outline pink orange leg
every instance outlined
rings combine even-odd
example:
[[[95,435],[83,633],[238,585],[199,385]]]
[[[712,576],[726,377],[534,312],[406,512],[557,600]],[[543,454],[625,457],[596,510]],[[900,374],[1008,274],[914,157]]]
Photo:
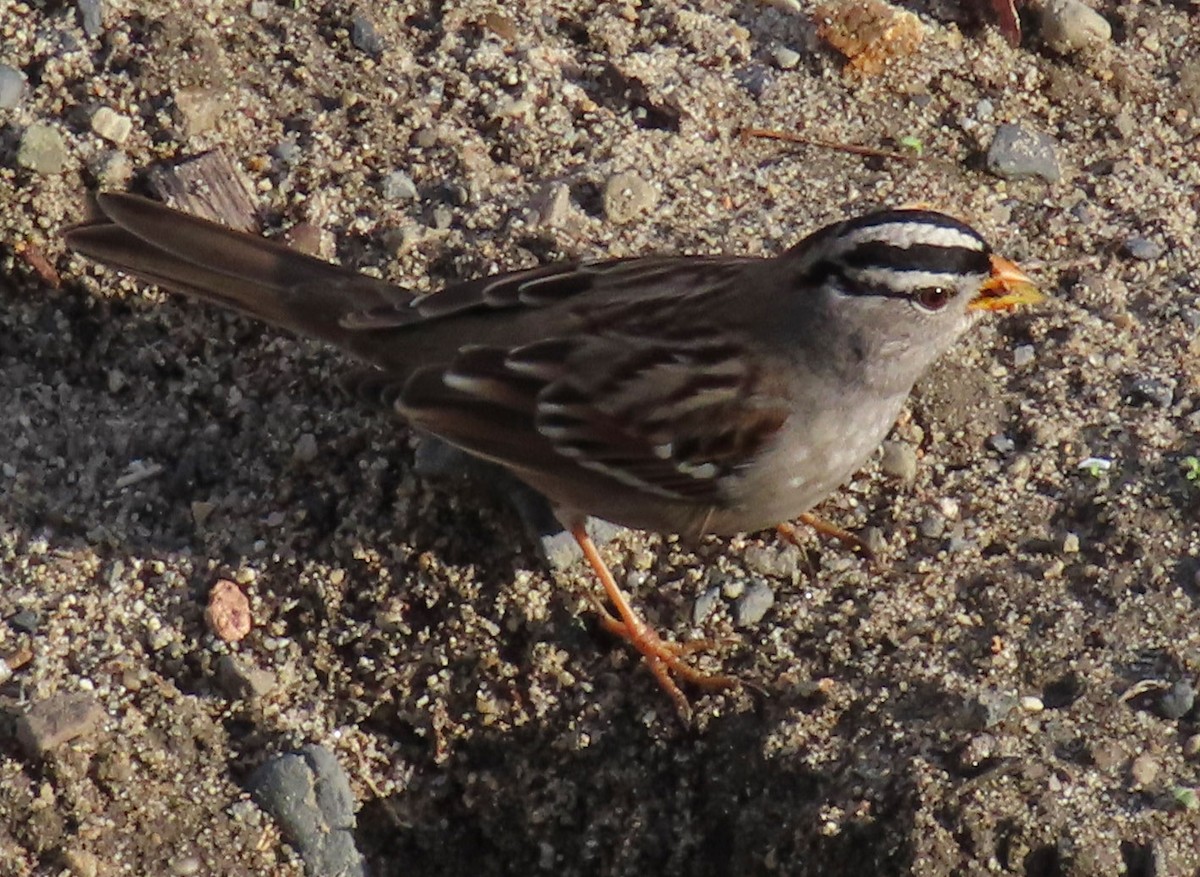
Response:
[[[610,602],[617,612],[615,617],[593,596],[600,613],[602,625],[612,633],[627,640],[641,653],[646,664],[686,721],[691,715],[690,705],[676,681],[676,677],[697,686],[710,689],[721,689],[738,685],[737,680],[728,676],[706,674],[682,662],[679,657],[712,646],[710,642],[703,640],[682,644],[665,641],[636,614],[581,524],[571,525],[570,531],[602,585]]]
[[[874,553],[861,538],[817,516],[805,512],[796,519],[801,523],[810,526],[821,535],[831,538],[854,550],[858,551],[867,559],[873,561],[875,557]],[[801,547],[799,535],[794,525],[785,522],[777,525],[777,532],[784,540]]]

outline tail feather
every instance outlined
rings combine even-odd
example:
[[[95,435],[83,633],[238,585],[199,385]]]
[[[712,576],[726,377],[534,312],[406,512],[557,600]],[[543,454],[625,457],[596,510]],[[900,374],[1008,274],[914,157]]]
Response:
[[[413,296],[407,290],[297,252],[287,246],[176,211],[159,203],[128,194],[102,193],[96,197],[102,217],[66,231],[66,244],[79,253],[158,285],[262,320],[354,350],[353,333],[342,324],[350,314],[410,300]]]

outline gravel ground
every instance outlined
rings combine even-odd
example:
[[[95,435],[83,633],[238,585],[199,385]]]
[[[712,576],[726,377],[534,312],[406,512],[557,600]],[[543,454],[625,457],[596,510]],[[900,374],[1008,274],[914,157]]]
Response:
[[[1109,31],[1083,46],[1097,21],[1076,9],[1025,12],[1029,32],[1018,50],[949,0],[906,1],[925,36],[918,49],[863,77],[817,34],[814,3],[690,2],[138,2],[0,3],[0,432],[0,816],[0,874],[324,874],[861,874],[1184,875],[1200,871],[1200,746],[1193,690],[1200,668],[1200,462],[1200,247],[1200,23],[1195,2],[1095,0]],[[83,215],[90,188],[145,189],[146,171],[220,147],[244,173],[269,234],[298,225],[322,254],[419,288],[559,257],[676,252],[775,253],[821,223],[880,204],[929,203],[970,220],[1055,296],[1044,308],[983,324],[923,382],[881,457],[820,509],[825,518],[872,535],[884,550],[877,568],[815,538],[804,553],[761,534],[691,546],[652,534],[622,533],[607,552],[647,615],[671,636],[720,638],[706,665],[739,675],[743,691],[696,696],[694,724],[684,727],[647,672],[593,622],[581,565],[553,573],[494,484],[439,482],[413,472],[415,440],[400,423],[348,400],[337,384],[349,367],[334,352],[136,285],[64,254],[57,231]],[[219,579],[247,594],[253,631],[234,645],[210,633],[204,606]],[[737,136],[748,125],[890,150],[915,137],[924,159],[906,162]],[[300,785],[283,804],[264,793],[291,777]]]

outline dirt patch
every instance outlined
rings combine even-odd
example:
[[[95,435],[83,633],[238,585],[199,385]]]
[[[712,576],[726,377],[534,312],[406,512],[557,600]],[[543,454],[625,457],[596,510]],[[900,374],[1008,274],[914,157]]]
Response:
[[[99,27],[70,4],[8,4],[0,18],[0,60],[28,82],[18,103],[0,114],[0,658],[31,652],[0,686],[0,874],[301,874],[302,864],[246,790],[249,775],[273,754],[317,742],[336,754],[360,806],[355,841],[375,874],[1191,874],[1199,869],[1197,721],[1189,692],[1200,670],[1200,483],[1188,458],[1200,454],[1200,253],[1197,248],[1200,22],[1185,4],[1095,2],[1112,29],[1108,42],[1065,57],[1041,46],[1036,15],[1020,50],[946,2],[904,2],[926,31],[918,49],[868,78],[849,76],[808,17],[817,3],[552,3],[188,3],[104,4]],[[548,573],[510,507],[477,488],[434,483],[413,474],[413,439],[401,423],[354,404],[337,386],[349,367],[333,352],[117,279],[63,253],[56,232],[84,214],[87,189],[139,187],[149,166],[222,147],[251,179],[269,232],[307,222],[330,256],[418,288],[559,257],[684,252],[776,253],[824,222],[878,205],[925,202],[967,218],[1055,296],[1039,312],[988,322],[938,364],[891,437],[917,450],[916,479],[900,485],[871,465],[821,510],[841,525],[882,531],[882,569],[816,540],[805,558],[761,535],[684,547],[654,534],[623,534],[609,554],[649,617],[674,636],[730,639],[708,660],[750,683],[744,692],[696,697],[696,727],[683,729],[649,675],[590,618],[583,569]],[[17,716],[61,693],[92,697],[104,718],[43,757],[20,744]],[[1060,177],[1001,180],[985,171],[993,136],[1004,123],[1049,136]],[[226,578],[246,591],[256,628],[235,646],[211,636],[203,618],[209,588]],[[750,125],[892,150],[919,145],[926,160],[905,163],[738,137]],[[737,594],[766,584],[775,603],[752,627],[734,626]],[[605,213],[606,183],[632,170],[646,183],[619,212]],[[221,681],[227,654],[236,653],[249,687]],[[693,604],[716,588],[709,613],[693,627]]]

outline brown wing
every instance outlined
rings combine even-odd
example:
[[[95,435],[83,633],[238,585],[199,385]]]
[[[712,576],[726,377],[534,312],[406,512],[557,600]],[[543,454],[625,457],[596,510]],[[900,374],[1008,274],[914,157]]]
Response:
[[[513,349],[487,347],[466,349],[447,367],[420,370],[403,387],[397,406],[407,419],[467,450],[513,468],[558,471],[581,467],[620,484],[663,497],[719,507],[726,499],[726,479],[741,467],[751,464],[782,428],[790,412],[780,384],[744,350],[709,330],[671,341],[605,334],[553,339]]]

